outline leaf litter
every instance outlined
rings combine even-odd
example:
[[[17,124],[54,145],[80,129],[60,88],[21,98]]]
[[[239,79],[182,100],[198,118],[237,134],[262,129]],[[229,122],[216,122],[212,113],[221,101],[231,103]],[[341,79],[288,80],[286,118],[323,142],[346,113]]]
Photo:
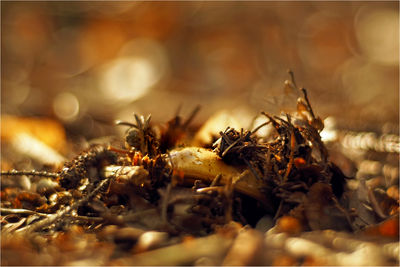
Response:
[[[302,264],[341,265],[372,263],[377,264],[398,264],[398,190],[392,186],[390,191],[370,187],[362,180],[355,189],[348,185],[356,180],[345,175],[341,168],[330,160],[329,151],[320,134],[324,127],[323,121],[315,113],[310,103],[306,89],[297,87],[293,74],[289,72],[291,80],[285,82],[285,86],[302,94],[297,103],[297,112],[275,115],[262,112],[265,121],[252,130],[226,128],[202,147],[183,145],[183,141],[190,143],[191,132],[188,126],[198,111],[197,106],[185,121],[178,114],[164,126],[152,125],[151,116],[134,115],[134,123],[117,121],[118,125],[128,127],[123,147],[92,145],[55,172],[47,171],[2,171],[1,209],[2,265],[208,265],[298,265]],[[18,177],[28,177],[29,186],[23,186],[14,181]],[[256,133],[265,126],[273,130],[265,136]],[[268,222],[262,227],[265,233],[258,230],[261,222]]]

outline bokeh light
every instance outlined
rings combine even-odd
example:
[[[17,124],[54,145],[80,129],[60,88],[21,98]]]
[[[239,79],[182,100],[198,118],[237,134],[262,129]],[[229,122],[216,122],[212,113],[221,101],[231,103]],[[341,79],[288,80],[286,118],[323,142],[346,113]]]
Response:
[[[398,10],[382,8],[383,9],[375,9],[371,7],[366,7],[359,10],[355,20],[356,37],[357,37],[361,49],[366,56],[373,61],[381,64],[392,65],[398,65],[399,59],[399,15]]]
[[[154,122],[168,120],[181,104],[185,112],[200,104],[204,107],[196,119],[199,124],[220,110],[240,108],[255,117],[262,111],[278,113],[282,110],[290,112],[297,95],[285,91],[284,80],[288,79],[287,68],[294,70],[298,85],[306,87],[316,112],[323,118],[332,116],[339,125],[377,125],[389,123],[398,125],[399,115],[399,29],[398,3],[394,2],[214,2],[103,2],[91,3],[75,1],[69,2],[10,2],[2,2],[2,110],[3,114],[48,117],[62,121],[69,130],[94,137],[100,134],[112,134],[112,122],[124,114],[131,119],[132,112],[152,114]],[[84,119],[93,127],[81,127]],[[66,103],[72,103],[72,107],[63,107]]]
[[[64,121],[70,122],[76,119],[79,113],[79,102],[76,96],[68,92],[62,92],[56,96],[53,102],[53,108],[55,113],[58,118]]]
[[[99,74],[99,87],[106,98],[111,101],[130,102],[138,99],[146,94],[162,78],[165,73],[167,65],[165,53],[160,45],[151,40],[133,40],[123,47],[119,57],[108,63],[103,67]]]

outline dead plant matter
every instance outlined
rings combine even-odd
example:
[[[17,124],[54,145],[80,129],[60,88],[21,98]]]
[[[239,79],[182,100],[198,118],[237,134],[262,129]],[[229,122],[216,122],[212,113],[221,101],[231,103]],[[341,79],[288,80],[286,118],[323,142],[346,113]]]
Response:
[[[189,117],[184,122],[178,114],[163,127],[152,124],[150,115],[145,117],[134,114],[135,123],[117,121],[118,125],[129,126],[122,148],[94,145],[64,165],[58,172],[35,171],[2,171],[2,176],[29,176],[36,186],[29,188],[19,185],[3,187],[1,192],[2,236],[6,241],[4,247],[9,250],[12,238],[18,234],[24,234],[37,250],[41,251],[40,246],[34,245],[38,238],[45,238],[48,245],[63,242],[63,238],[78,238],[76,233],[94,234],[98,242],[110,244],[113,255],[106,254],[103,264],[132,264],[131,253],[137,255],[163,246],[172,248],[179,247],[176,242],[184,243],[188,235],[197,237],[215,233],[227,239],[219,242],[227,249],[232,242],[232,237],[237,235],[238,224],[256,226],[261,218],[269,218],[278,230],[294,235],[306,230],[321,230],[328,229],[354,232],[387,219],[393,221],[380,207],[373,192],[367,191],[372,209],[368,211],[359,205],[352,209],[353,198],[346,184],[348,179],[338,167],[329,160],[328,150],[321,139],[320,133],[324,127],[321,119],[314,114],[306,89],[297,87],[292,72],[291,80],[285,83],[302,95],[297,102],[297,112],[278,116],[262,112],[266,121],[253,130],[228,128],[220,132],[220,138],[212,145],[214,150],[198,147],[182,146],[183,137],[188,134],[188,126],[199,109],[195,108]],[[270,127],[273,133],[267,136],[256,135],[262,127]],[[262,240],[257,233],[249,232],[259,248]],[[216,238],[211,237],[195,241],[199,244]],[[236,253],[231,252],[225,262],[230,262]],[[392,198],[387,204],[392,206],[396,201]],[[188,262],[179,262],[183,264],[194,263],[191,257]],[[145,257],[136,256],[140,263]]]

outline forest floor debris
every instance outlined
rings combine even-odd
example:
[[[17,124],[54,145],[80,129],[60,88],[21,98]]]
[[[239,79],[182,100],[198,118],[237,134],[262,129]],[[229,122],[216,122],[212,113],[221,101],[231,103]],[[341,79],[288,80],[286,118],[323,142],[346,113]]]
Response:
[[[183,120],[178,114],[163,127],[152,124],[151,117],[134,115],[135,122],[117,122],[122,126],[128,126],[124,147],[93,145],[54,171],[45,166],[40,170],[28,171],[2,170],[1,209],[1,239],[2,265],[162,265],[300,265],[304,264],[331,265],[375,265],[398,264],[398,238],[399,216],[398,171],[383,190],[383,183],[346,176],[340,167],[331,160],[329,149],[320,137],[324,127],[322,119],[316,116],[305,89],[296,87],[293,76],[286,84],[303,95],[297,100],[297,112],[278,116],[262,113],[266,120],[252,130],[228,128],[222,130],[202,147],[189,145],[191,133],[188,126],[200,108],[195,108],[187,120]],[[390,149],[379,153],[398,154],[396,141],[392,137]],[[257,132],[264,127],[272,128],[268,135],[260,136]],[[362,172],[375,172],[367,166],[363,166]],[[8,157],[9,165],[14,161]],[[18,152],[8,154],[14,157]]]

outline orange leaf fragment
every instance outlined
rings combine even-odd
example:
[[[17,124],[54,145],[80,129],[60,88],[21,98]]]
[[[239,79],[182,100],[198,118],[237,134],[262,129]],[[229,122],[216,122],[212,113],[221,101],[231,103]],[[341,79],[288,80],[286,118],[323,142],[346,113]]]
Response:
[[[304,159],[300,157],[294,159],[294,163],[296,167],[296,168],[300,168],[305,166],[307,164],[305,160],[306,159]]]
[[[291,234],[291,235],[300,233],[302,231],[302,227],[299,220],[291,216],[284,216],[280,218],[277,224],[279,230],[286,233]]]

